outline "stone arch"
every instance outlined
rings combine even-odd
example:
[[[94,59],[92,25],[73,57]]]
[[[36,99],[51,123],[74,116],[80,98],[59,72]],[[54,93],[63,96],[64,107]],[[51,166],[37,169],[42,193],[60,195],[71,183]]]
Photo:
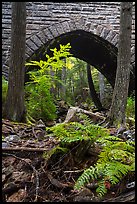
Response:
[[[118,43],[118,33],[115,32],[110,28],[106,26],[103,26],[99,24],[91,22],[86,22],[86,20],[82,18],[80,18],[80,19],[76,21],[72,20],[65,21],[58,23],[51,25],[53,26],[47,27],[45,28],[32,35],[29,39],[26,40],[26,59],[28,59],[39,47],[57,37],[68,32],[79,30],[83,30],[89,32],[90,32],[106,40],[112,44],[117,47]]]
[[[26,61],[33,58],[32,57],[42,46],[52,42],[54,45],[53,41],[56,41],[56,39],[68,33],[77,32],[77,36],[81,32],[86,33],[90,33],[94,39],[94,40],[99,39],[101,39],[101,43],[104,44],[104,47],[107,46],[110,47],[112,52],[114,51],[115,59],[114,66],[112,66],[110,71],[109,72],[108,67],[106,68],[100,69],[100,66],[97,67],[99,71],[101,71],[105,76],[113,87],[114,85],[116,69],[117,48],[118,44],[118,33],[113,31],[114,30],[110,27],[98,24],[92,21],[88,22],[83,18],[81,16],[81,18],[74,20],[73,19],[56,23],[48,27],[46,27],[33,34],[27,39],[26,40],[26,52],[25,57]],[[134,89],[134,84],[135,76],[134,78],[135,58],[135,50],[133,46],[132,49],[132,56],[131,61],[132,73],[133,71],[131,78],[133,81],[131,86],[132,88],[130,89]],[[3,73],[7,73],[8,75],[8,59],[7,61],[3,67]],[[91,60],[84,60],[91,64]],[[108,43],[106,46],[106,41]],[[106,71],[107,69],[108,73]]]
[[[114,86],[116,70],[117,47],[118,45],[118,33],[115,32],[110,28],[106,26],[103,26],[99,24],[96,24],[92,22],[87,22],[82,18],[80,18],[80,19],[76,21],[72,20],[60,22],[53,25],[47,28],[45,28],[34,34],[26,41],[26,59],[30,59],[30,55],[31,57],[39,48],[45,44],[50,43],[55,45],[56,47],[56,43],[54,43],[55,39],[59,38],[59,36],[62,36],[68,33],[77,32],[77,35],[81,35],[78,33],[82,32],[89,33],[97,39],[101,39],[101,43],[105,46],[110,48],[110,52],[112,52],[112,55],[116,55],[112,58],[115,58],[113,62],[112,64],[111,62],[111,70],[109,70],[109,67],[104,68],[100,68],[100,64],[97,68],[98,70],[102,72],[102,73],[108,80],[112,86],[113,88]],[[133,81],[130,86],[131,86],[131,89],[134,89],[134,75],[132,74],[131,78]],[[134,60],[134,49],[132,49],[132,60],[131,64],[133,68]],[[91,60],[84,60],[91,64]],[[131,69],[134,70],[134,68]]]

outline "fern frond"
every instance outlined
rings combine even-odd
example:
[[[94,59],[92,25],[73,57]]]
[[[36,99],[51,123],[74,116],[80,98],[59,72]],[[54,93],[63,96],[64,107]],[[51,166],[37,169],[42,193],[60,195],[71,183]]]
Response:
[[[90,182],[98,181],[98,187],[96,190],[99,196],[103,196],[107,191],[106,181],[110,183],[108,184],[114,185],[118,183],[122,178],[130,172],[135,170],[135,145],[128,142],[125,142],[121,139],[115,136],[113,136],[109,135],[109,131],[105,128],[102,128],[101,126],[90,124],[83,125],[77,122],[72,122],[70,123],[60,124],[56,126],[51,128],[53,132],[56,136],[60,138],[61,143],[65,143],[65,144],[77,141],[81,141],[84,140],[89,141],[94,144],[94,142],[99,143],[101,147],[101,151],[99,155],[97,156],[99,157],[95,165],[93,166],[88,167],[90,168],[85,169],[81,176],[79,177],[74,186],[74,189],[80,189],[86,184]]]
[[[106,166],[105,171],[105,175],[109,177],[109,181],[110,180],[112,184],[115,184],[119,182],[122,177],[126,175],[130,170],[130,166],[125,164],[123,164],[119,162],[110,162],[112,163],[108,163]]]
[[[69,150],[67,148],[61,147],[58,145],[57,146],[53,148],[49,151],[47,152],[46,150],[43,154],[43,157],[48,160],[50,157],[51,159],[51,156],[58,152],[62,152],[65,153]]]
[[[75,184],[74,189],[79,189],[85,185],[85,183],[89,183],[91,180],[97,179],[98,176],[98,172],[97,167],[95,167],[91,166],[91,167],[85,170],[81,176],[80,176]]]
[[[98,183],[99,185],[96,190],[96,191],[98,195],[98,196],[103,197],[103,195],[107,193],[107,188],[106,188],[104,183],[105,181],[104,180]]]
[[[114,143],[113,145],[113,149],[121,149],[125,151],[133,153],[134,151],[135,153],[135,148],[134,144],[136,143],[129,143],[128,141],[124,142],[122,141],[120,142]]]
[[[125,147],[122,149],[114,149],[112,144],[110,147],[107,142],[106,146],[103,147],[98,160],[96,163],[95,167],[91,167],[84,171],[83,173],[78,179],[75,187],[79,189],[84,185],[89,182],[91,182],[95,180],[96,179],[98,179],[98,187],[96,190],[99,196],[103,196],[107,191],[107,189],[104,182],[105,182],[105,179],[113,185],[117,184],[121,179],[131,171],[135,171],[135,156],[133,153],[127,152]],[[116,140],[118,144],[119,143],[122,143],[120,140],[120,142]],[[120,145],[121,148],[121,144]]]
[[[78,135],[74,137],[66,137],[61,140],[61,143],[70,143],[84,140],[89,140],[89,137],[85,136],[83,136],[79,135],[78,137]]]

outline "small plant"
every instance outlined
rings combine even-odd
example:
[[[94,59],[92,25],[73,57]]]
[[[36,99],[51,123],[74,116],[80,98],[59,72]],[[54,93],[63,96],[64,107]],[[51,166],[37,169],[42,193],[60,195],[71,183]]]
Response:
[[[127,141],[128,142],[123,142],[121,139],[114,136],[106,136],[108,137],[98,139],[97,141],[102,144],[102,148],[103,147],[98,160],[94,166],[91,166],[83,172],[83,173],[78,179],[74,187],[75,189],[79,189],[86,184],[90,182],[97,181],[98,185],[97,189],[96,190],[97,194],[102,197],[107,191],[111,186],[116,184],[126,175],[130,172],[135,171],[135,148],[133,144]]]
[[[51,136],[56,136],[59,140],[61,145],[65,145],[76,142],[87,141],[91,141],[87,143],[92,145],[97,143],[100,147],[100,151],[97,162],[92,166],[86,169],[76,182],[73,188],[78,190],[88,183],[97,182],[98,187],[96,188],[96,192],[98,196],[104,196],[107,192],[110,187],[117,184],[124,176],[131,172],[135,172],[135,142],[125,141],[115,136],[110,136],[108,129],[102,127],[97,125],[90,124],[87,119],[87,124],[83,125],[77,122],[73,122],[69,123],[59,124],[50,128],[50,131],[54,134]]]
[[[44,157],[47,161],[48,160],[54,155],[60,153],[64,153],[68,152],[68,149],[63,147],[60,147],[58,144],[56,147],[52,148],[49,152],[45,151],[43,154],[43,159]]]
[[[2,105],[4,108],[4,105],[6,98],[8,87],[8,81],[6,80],[5,79],[2,75]]]
[[[127,101],[126,112],[126,116],[129,117],[135,118],[135,97],[128,97]]]
[[[47,61],[44,61],[40,60],[40,62],[36,61],[32,61],[28,63],[26,63],[26,66],[37,66],[40,68],[36,71],[31,71],[29,72],[31,80],[30,82],[26,83],[26,103],[28,114],[35,119],[39,119],[40,118],[44,120],[42,121],[50,120],[54,120],[56,117],[56,107],[54,101],[53,96],[51,93],[51,89],[54,85],[54,81],[58,79],[50,75],[51,68],[54,72],[58,69],[62,69],[63,66],[65,66],[65,62],[62,59],[67,57],[71,55],[69,52],[69,50],[71,47],[69,43],[66,45],[60,45],[60,49],[58,52],[56,48],[50,50],[53,51],[53,55],[51,58],[50,56],[46,54]]]
[[[87,123],[84,125],[81,124],[77,122],[73,122],[67,123],[57,124],[57,125],[50,128],[50,132],[51,130],[55,136],[58,137],[61,143],[69,143],[77,141],[88,140],[95,141],[101,136],[99,135],[107,136],[109,133],[106,128],[104,128],[100,126],[92,124],[88,124],[88,120]]]
[[[56,107],[53,101],[53,98],[50,92],[51,85],[49,79],[48,79],[43,76],[43,77],[40,78],[40,82],[38,79],[36,83],[29,83],[25,88],[26,92],[28,96],[27,98],[26,96],[26,101],[27,111],[30,116],[36,119],[37,119],[41,118],[43,121],[50,120],[54,120],[56,117]]]

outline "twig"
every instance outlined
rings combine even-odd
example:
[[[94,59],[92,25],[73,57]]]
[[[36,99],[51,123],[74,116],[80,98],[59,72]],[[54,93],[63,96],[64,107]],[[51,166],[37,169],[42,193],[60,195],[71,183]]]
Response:
[[[70,171],[72,170],[68,171],[64,171],[64,173],[76,173],[84,171],[84,169],[80,169],[82,170],[78,170]]]
[[[106,118],[103,119],[105,120],[103,120],[99,123],[97,124],[100,125],[101,125],[106,122]]]
[[[27,151],[40,152],[47,151],[47,149],[43,148],[37,148],[23,147],[6,147],[2,148],[2,151]]]
[[[32,164],[31,164],[26,160],[23,158],[19,158],[21,157],[16,156],[13,154],[5,153],[1,153],[6,156],[11,156],[15,157],[15,158],[25,162],[26,163],[31,166],[34,172],[35,172],[36,178],[36,194],[34,202],[35,201],[36,202],[38,198],[38,193],[39,185],[39,181],[38,172]]]
[[[7,122],[3,120],[2,119],[2,124],[4,124],[11,127],[14,127],[14,124],[9,123],[11,122]]]
[[[37,137],[37,136],[35,132],[34,127],[32,127],[32,131],[34,136],[35,136],[36,139]]]

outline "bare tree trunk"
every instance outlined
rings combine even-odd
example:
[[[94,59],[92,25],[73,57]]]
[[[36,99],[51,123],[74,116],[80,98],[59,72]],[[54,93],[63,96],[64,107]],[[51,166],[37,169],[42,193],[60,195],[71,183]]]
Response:
[[[102,75],[99,71],[99,85],[100,95],[100,99],[101,103],[103,103],[104,97],[104,92],[105,86],[104,79],[104,75]]]
[[[8,89],[6,101],[4,111],[4,117],[11,120],[20,122],[21,121],[25,121],[25,115],[24,94],[24,85],[25,65],[25,54],[26,34],[26,2],[12,2],[12,15],[11,36],[11,48],[10,65],[9,74],[8,85]]]
[[[88,81],[90,92],[91,97],[96,107],[100,110],[104,109],[103,108],[101,103],[96,92],[92,78],[90,66],[87,62],[87,73]]]
[[[121,2],[121,6],[120,23],[120,28],[119,43],[118,48],[117,67],[115,85],[113,93],[112,102],[109,114],[109,120],[110,124],[120,125],[125,125],[125,113],[127,100],[129,84],[130,76],[130,70],[131,50],[131,37],[132,17],[132,3],[134,2]]]

